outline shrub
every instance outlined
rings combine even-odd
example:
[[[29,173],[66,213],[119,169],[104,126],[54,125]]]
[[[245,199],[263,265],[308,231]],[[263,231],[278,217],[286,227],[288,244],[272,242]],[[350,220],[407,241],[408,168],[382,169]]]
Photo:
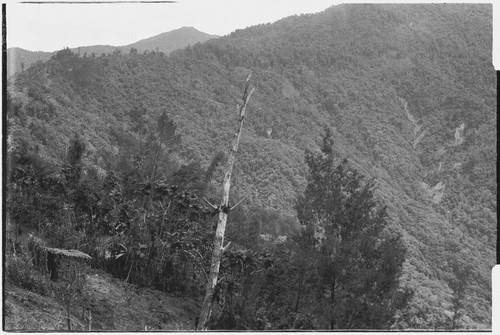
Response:
[[[6,255],[6,274],[5,278],[7,283],[44,295],[49,295],[50,291],[50,283],[48,277],[35,269],[33,266],[31,257],[25,254],[20,254],[20,256],[10,255]]]

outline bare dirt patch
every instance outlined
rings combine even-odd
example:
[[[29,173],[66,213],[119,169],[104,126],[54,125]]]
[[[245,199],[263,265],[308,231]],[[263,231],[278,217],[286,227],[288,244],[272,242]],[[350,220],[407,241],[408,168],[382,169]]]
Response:
[[[71,304],[71,324],[72,330],[80,331],[87,330],[89,326],[88,319],[89,312],[92,317],[91,330],[136,331],[153,330],[193,330],[195,326],[195,321],[199,308],[192,299],[174,296],[163,292],[146,288],[138,288],[134,285],[128,284],[101,271],[94,271],[87,275],[81,292]],[[5,330],[33,330],[38,331],[67,330],[67,317],[65,305],[53,297],[41,295],[19,287],[9,285],[4,287],[5,293],[4,309],[5,323]]]

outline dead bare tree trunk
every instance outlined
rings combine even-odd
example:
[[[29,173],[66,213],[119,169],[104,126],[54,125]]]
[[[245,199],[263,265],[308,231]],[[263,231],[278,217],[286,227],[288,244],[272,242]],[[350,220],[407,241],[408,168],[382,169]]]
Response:
[[[229,245],[223,246],[224,237],[228,213],[232,208],[229,207],[229,195],[232,171],[237,151],[242,129],[243,122],[246,106],[254,90],[253,88],[249,92],[249,86],[250,74],[246,81],[244,92],[242,98],[242,106],[238,106],[239,114],[238,125],[237,130],[234,135],[233,144],[228,159],[223,181],[223,194],[221,203],[219,207],[209,204],[219,211],[219,219],[214,239],[214,244],[210,271],[206,290],[206,294],[203,303],[200,314],[197,330],[206,330],[209,319],[211,314],[214,290],[217,283],[220,265],[223,254]]]
[[[91,310],[89,310],[87,316],[86,314],[86,318],[88,322],[88,331],[91,331],[92,329],[92,314]]]

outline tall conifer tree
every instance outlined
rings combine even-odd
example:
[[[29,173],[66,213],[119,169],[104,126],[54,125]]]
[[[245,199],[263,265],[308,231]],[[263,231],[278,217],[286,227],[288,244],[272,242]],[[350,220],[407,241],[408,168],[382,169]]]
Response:
[[[297,206],[298,217],[302,224],[313,227],[318,244],[319,255],[316,261],[316,269],[321,279],[318,288],[329,303],[325,310],[332,329],[365,328],[374,329],[389,328],[393,322],[395,313],[405,305],[409,296],[407,292],[400,289],[398,280],[405,257],[405,248],[399,236],[390,234],[386,229],[387,225],[386,207],[379,205],[374,196],[375,184],[373,179],[363,183],[364,177],[354,169],[344,160],[339,164],[333,153],[333,140],[331,131],[327,128],[321,147],[321,153],[306,152],[306,160],[309,170],[306,189],[303,196],[298,199]]]

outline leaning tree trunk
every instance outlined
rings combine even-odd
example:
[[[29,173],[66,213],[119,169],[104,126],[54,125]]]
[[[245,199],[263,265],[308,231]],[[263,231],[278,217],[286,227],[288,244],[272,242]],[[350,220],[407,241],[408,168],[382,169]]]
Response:
[[[217,283],[221,259],[225,250],[229,245],[223,246],[224,237],[228,213],[232,208],[229,207],[229,195],[232,171],[241,133],[246,106],[254,90],[249,91],[249,84],[250,74],[246,81],[245,87],[242,99],[242,107],[238,106],[239,113],[238,126],[237,130],[234,135],[233,144],[228,159],[223,181],[223,192],[221,204],[218,207],[212,206],[219,211],[219,219],[214,239],[214,244],[210,272],[206,289],[206,293],[201,310],[197,326],[197,330],[206,330],[208,322],[210,318],[215,287]]]

